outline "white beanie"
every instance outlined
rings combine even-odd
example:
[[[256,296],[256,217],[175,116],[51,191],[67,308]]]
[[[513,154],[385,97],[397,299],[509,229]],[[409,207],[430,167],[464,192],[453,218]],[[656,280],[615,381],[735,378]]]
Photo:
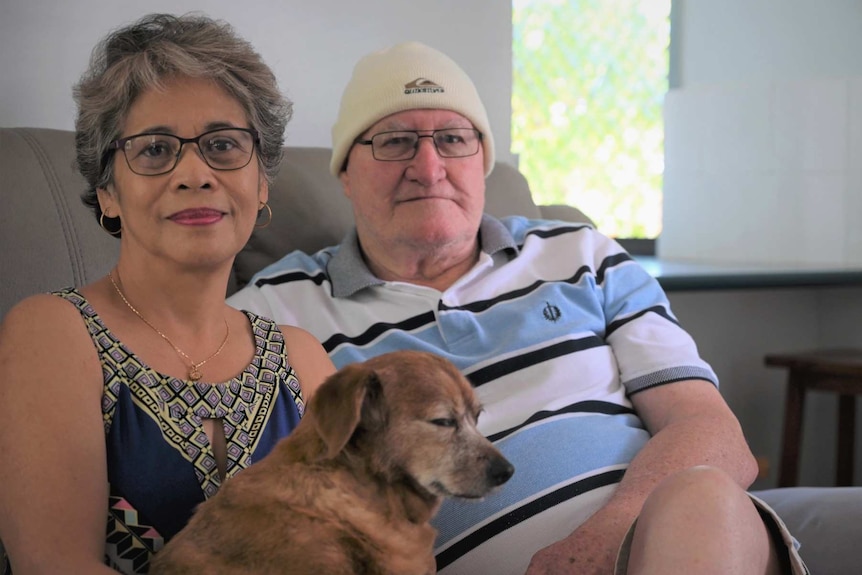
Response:
[[[337,119],[332,128],[332,156],[330,164],[330,172],[337,177],[356,138],[376,122],[392,114],[411,109],[442,109],[454,111],[467,118],[483,136],[485,176],[489,175],[494,165],[494,143],[485,108],[473,83],[464,71],[449,56],[418,42],[409,42],[367,55],[356,64],[351,78],[343,93]]]

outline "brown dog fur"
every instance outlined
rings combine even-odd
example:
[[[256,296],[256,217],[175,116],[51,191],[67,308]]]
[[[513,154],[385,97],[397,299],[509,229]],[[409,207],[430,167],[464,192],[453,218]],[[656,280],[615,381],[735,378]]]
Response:
[[[431,353],[393,352],[359,364],[348,365],[326,380],[309,404],[307,413],[293,433],[278,443],[269,455],[225,483],[217,495],[200,505],[187,526],[156,555],[151,574],[232,574],[285,573],[308,574],[427,575],[437,572],[431,548],[437,533],[429,523],[444,496],[479,498],[510,478],[513,466],[475,429],[480,407],[469,383],[450,362]]]

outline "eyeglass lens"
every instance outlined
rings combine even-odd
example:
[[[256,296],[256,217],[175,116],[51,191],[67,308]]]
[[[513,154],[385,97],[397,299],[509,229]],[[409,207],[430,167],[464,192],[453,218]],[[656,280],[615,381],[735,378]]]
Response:
[[[176,136],[165,134],[142,134],[127,139],[123,147],[124,154],[132,171],[141,175],[155,175],[171,171],[178,162],[182,146],[189,140],[182,140]],[[199,136],[196,142],[205,161],[211,168],[219,170],[230,170],[242,168],[250,162],[254,148],[254,136],[246,130],[228,128],[211,131]]]
[[[479,143],[478,133],[475,129],[461,128],[437,130],[430,135],[421,135],[415,131],[396,131],[380,133],[372,136],[372,151],[375,158],[379,160],[396,160],[409,159],[415,156],[420,138],[431,137],[440,156],[450,158],[470,156],[478,153]]]

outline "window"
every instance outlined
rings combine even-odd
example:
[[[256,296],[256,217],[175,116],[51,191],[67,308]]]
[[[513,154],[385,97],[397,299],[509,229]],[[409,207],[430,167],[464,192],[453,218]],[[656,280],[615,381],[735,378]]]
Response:
[[[513,0],[513,41],[512,150],[519,158],[519,168],[529,180],[536,204],[564,203],[576,206],[592,218],[600,230],[613,237],[655,239],[661,231],[662,177],[664,167],[662,104],[668,85],[671,0]]]

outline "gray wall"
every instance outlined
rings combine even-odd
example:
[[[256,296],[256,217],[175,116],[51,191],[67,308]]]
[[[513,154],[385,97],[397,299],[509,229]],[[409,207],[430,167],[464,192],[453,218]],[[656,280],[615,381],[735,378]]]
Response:
[[[756,488],[775,486],[779,462],[787,374],[785,370],[765,367],[762,359],[766,353],[807,349],[820,346],[862,346],[862,287],[842,288],[796,288],[702,292],[673,292],[669,294],[672,307],[680,322],[693,336],[703,357],[710,362],[721,380],[721,391],[740,421],[753,452],[769,461],[769,475],[755,483]],[[800,483],[804,485],[830,485],[834,481],[837,402],[833,394],[812,392],[806,400],[800,474]],[[855,484],[862,485],[862,435],[857,428]]]

